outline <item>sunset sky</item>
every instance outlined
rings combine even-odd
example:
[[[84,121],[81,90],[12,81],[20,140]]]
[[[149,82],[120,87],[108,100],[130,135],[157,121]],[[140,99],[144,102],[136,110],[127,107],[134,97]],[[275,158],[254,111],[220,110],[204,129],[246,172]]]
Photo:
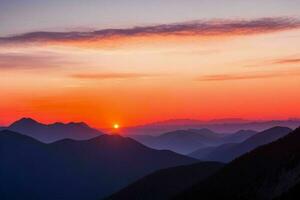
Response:
[[[117,122],[123,127],[176,118],[189,118],[205,120],[223,118],[270,119],[300,118],[300,0],[254,0],[250,1],[224,0],[113,0],[91,0],[87,1],[73,0],[62,1],[58,0],[0,0],[0,84],[1,88],[0,103],[0,125],[6,125],[21,117],[31,117],[46,123],[57,121],[84,121],[95,127],[110,127]]]

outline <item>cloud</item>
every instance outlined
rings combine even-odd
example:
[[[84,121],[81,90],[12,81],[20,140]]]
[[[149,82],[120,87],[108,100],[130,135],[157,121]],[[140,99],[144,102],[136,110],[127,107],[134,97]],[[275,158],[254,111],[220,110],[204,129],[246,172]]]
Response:
[[[273,63],[276,64],[296,64],[300,63],[300,58],[289,58],[285,59],[279,59],[274,61]]]
[[[300,28],[300,22],[297,18],[279,17],[274,18],[261,18],[250,20],[220,20],[198,21],[194,21],[182,23],[166,24],[151,26],[142,26],[124,29],[104,29],[95,31],[77,32],[79,31],[65,32],[32,32],[19,35],[4,37],[0,37],[0,43],[4,44],[35,43],[65,43],[67,42],[72,44],[70,45],[76,45],[72,42],[87,42],[91,44],[96,42],[108,40],[113,38],[118,39],[133,38],[141,36],[149,37],[154,36],[161,36],[165,37],[170,36],[198,36],[200,37],[217,36],[246,35],[266,33]]]
[[[268,59],[259,61],[255,60],[253,63],[249,64],[242,65],[245,67],[263,67],[268,66],[281,65],[285,65],[287,66],[296,64],[300,64],[300,57],[290,56],[288,57],[281,57],[273,59]]]
[[[40,53],[42,54],[37,53],[33,54],[29,53],[0,53],[0,69],[10,70],[11,69],[33,69],[54,68],[59,67],[63,64],[69,63],[69,61],[67,61],[61,56],[55,54],[47,53]]]
[[[282,77],[296,76],[300,76],[300,71],[279,71],[277,72],[263,72],[251,73],[231,74],[227,74],[209,75],[200,77],[195,80],[199,81],[227,81],[242,80],[261,79],[271,78]]]
[[[142,78],[146,78],[150,77],[159,76],[155,74],[137,73],[83,73],[81,74],[72,74],[71,76],[72,78],[83,79],[99,80],[114,79],[131,79]]]

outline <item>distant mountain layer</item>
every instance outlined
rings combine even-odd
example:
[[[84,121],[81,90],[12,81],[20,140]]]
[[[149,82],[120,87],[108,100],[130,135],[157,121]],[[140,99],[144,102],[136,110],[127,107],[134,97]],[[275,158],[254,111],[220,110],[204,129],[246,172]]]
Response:
[[[141,199],[146,200],[163,200],[168,199],[172,197],[190,187],[195,184],[201,180],[203,180],[217,171],[221,169],[224,165],[220,163],[214,162],[203,162],[191,165],[175,167],[166,169],[160,170],[149,175],[137,181],[125,188],[106,199],[109,200],[122,200],[124,199],[137,200]]]
[[[254,135],[243,142],[241,143],[229,143],[221,145],[217,147],[214,147],[202,148],[190,154],[189,155],[189,156],[200,159],[200,160],[209,161],[213,161],[228,162],[254,149],[259,146],[270,143],[286,135],[292,131],[292,129],[284,127],[273,127],[273,128],[263,131]]]
[[[240,130],[247,130],[262,131],[271,128],[275,126],[281,126],[288,127],[292,129],[297,128],[300,124],[300,119],[281,120],[259,121],[252,120],[234,119],[229,119],[217,120],[205,121],[186,119],[178,119],[176,120],[171,120],[160,122],[143,125],[133,127],[123,128],[122,131],[124,134],[131,135],[160,135],[161,133],[174,131],[178,130],[189,129],[200,129],[205,128],[215,132],[224,133],[231,133],[236,132]]]
[[[286,199],[298,199],[299,195],[300,173],[300,127],[286,136],[270,144],[262,146],[238,158],[227,165],[215,174],[208,178],[196,184],[179,195],[174,199],[181,199],[190,200],[198,199],[217,200],[221,199],[242,200],[248,199],[255,200]]]
[[[83,140],[88,139],[104,134],[97,130],[90,127],[86,124],[82,122],[78,123],[71,122],[66,124],[62,123],[56,123],[47,125],[38,122],[30,118],[23,118],[11,124],[7,129],[21,133],[29,136],[44,142],[48,143],[63,139],[70,138],[68,139]]]
[[[188,154],[200,148],[204,148],[205,147],[214,145],[214,146],[226,143],[233,142],[241,142],[257,133],[255,131],[247,130],[242,130],[237,132],[233,134],[222,134],[214,132],[208,129],[190,129],[186,130],[178,130],[170,132],[164,133],[158,136],[148,136],[144,135],[144,136],[141,135],[129,136],[149,147],[157,149],[166,149],[171,150],[178,153],[184,154]]]
[[[102,135],[92,139],[81,141],[75,141],[70,139],[66,139],[49,144],[42,143],[30,137],[6,130],[0,132],[0,156],[1,160],[0,169],[0,200],[26,199],[43,200],[68,200],[97,199],[107,196],[142,177],[157,170],[164,168],[195,163],[197,160],[168,151],[160,151],[148,148],[132,139],[119,136]]]

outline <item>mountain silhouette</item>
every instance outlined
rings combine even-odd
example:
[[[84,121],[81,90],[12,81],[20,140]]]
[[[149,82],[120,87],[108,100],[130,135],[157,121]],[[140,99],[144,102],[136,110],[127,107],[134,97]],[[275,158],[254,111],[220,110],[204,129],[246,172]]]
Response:
[[[240,130],[253,130],[259,132],[277,126],[290,127],[288,128],[294,129],[298,127],[300,123],[300,119],[277,120],[273,120],[265,121],[260,120],[254,121],[256,120],[234,119],[224,119],[216,120],[204,121],[189,119],[173,119],[175,120],[170,120],[142,125],[131,127],[122,128],[122,132],[127,135],[150,135],[157,136],[161,134],[161,133],[170,132],[178,130],[197,129],[201,129],[205,128],[215,132],[224,133],[231,133],[236,132]]]
[[[193,153],[188,154],[188,156],[204,161],[223,160],[221,161],[226,162],[227,159],[223,159],[222,155],[225,154],[230,151],[231,148],[233,148],[239,144],[237,143],[228,143],[217,146],[215,146],[203,147],[192,152]]]
[[[119,200],[124,199],[139,200],[137,199],[150,200],[154,199],[157,200],[161,200],[168,199],[172,197],[190,187],[199,181],[204,179],[211,175],[223,167],[223,164],[216,162],[200,162],[200,163],[184,166],[174,167],[166,169],[159,170],[135,182],[127,187],[107,198],[107,200]]]
[[[229,143],[225,144],[215,147],[203,148],[189,154],[189,156],[202,160],[206,161],[210,161],[229,162],[238,157],[254,149],[259,146],[272,142],[286,135],[292,131],[292,129],[284,127],[275,127],[271,128],[256,134],[252,136],[243,142],[241,143]]]
[[[293,200],[300,199],[300,183],[297,183],[296,185],[292,187],[287,191],[283,193],[283,194],[273,200]]]
[[[284,199],[295,199],[288,195],[299,195],[299,190],[300,177],[300,127],[286,136],[281,138],[276,141],[266,145],[259,147],[252,151],[238,158],[227,165],[215,174],[204,180],[196,184],[173,199],[201,199],[214,200],[221,199],[242,200],[246,199],[257,200],[267,200],[279,198]]]
[[[195,163],[197,160],[168,151],[161,151],[148,148],[132,139],[119,136],[103,135],[92,139],[81,141],[77,141],[70,139],[65,139],[49,144],[42,143],[30,137],[17,133],[8,130],[0,131],[0,155],[1,159],[0,172],[0,200],[7,200],[20,199],[67,200],[72,199],[76,200],[89,199],[95,199],[107,196],[138,179],[156,170],[164,168]]]
[[[249,130],[240,130],[232,134],[228,134],[227,136],[223,138],[223,143],[239,143],[244,141],[254,135],[258,133],[257,131]]]
[[[145,137],[138,136],[133,138],[146,145],[152,148],[159,149],[166,149],[171,150],[178,153],[185,154],[189,153],[200,147],[214,144],[218,144],[218,140],[222,137],[222,135],[214,132],[207,129],[191,129],[187,130],[178,130],[161,134],[161,135],[155,137],[151,136],[143,136]]]
[[[29,136],[44,142],[48,143],[67,138],[78,140],[83,140],[92,138],[104,134],[97,130],[90,127],[86,124],[82,122],[76,123],[73,122],[65,124],[66,123],[59,123],[59,122],[47,125],[38,122],[30,118],[23,118],[11,124],[7,129],[21,133]]]
[[[198,149],[214,145],[214,146],[226,143],[233,142],[239,142],[243,141],[256,133],[255,131],[247,130],[242,130],[232,134],[223,134],[214,132],[208,129],[189,129],[185,130],[178,130],[170,132],[164,133],[158,136],[142,135],[129,136],[149,147],[157,149],[167,149],[182,154],[188,154]]]

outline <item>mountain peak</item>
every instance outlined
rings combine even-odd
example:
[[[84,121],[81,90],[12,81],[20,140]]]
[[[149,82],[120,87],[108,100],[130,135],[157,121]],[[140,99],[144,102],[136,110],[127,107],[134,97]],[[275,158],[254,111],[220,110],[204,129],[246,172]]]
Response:
[[[57,122],[51,124],[47,124],[41,123],[31,118],[21,118],[15,122],[10,125],[7,129],[14,131],[19,132],[39,140],[47,143],[56,141],[62,139],[68,138],[78,140],[83,140],[92,138],[103,134],[102,132],[90,127],[83,122],[71,122],[67,123]]]
[[[34,124],[38,124],[40,123],[35,120],[31,118],[28,118],[24,117],[14,122],[10,125],[10,127],[12,126],[19,125],[23,125]]]

